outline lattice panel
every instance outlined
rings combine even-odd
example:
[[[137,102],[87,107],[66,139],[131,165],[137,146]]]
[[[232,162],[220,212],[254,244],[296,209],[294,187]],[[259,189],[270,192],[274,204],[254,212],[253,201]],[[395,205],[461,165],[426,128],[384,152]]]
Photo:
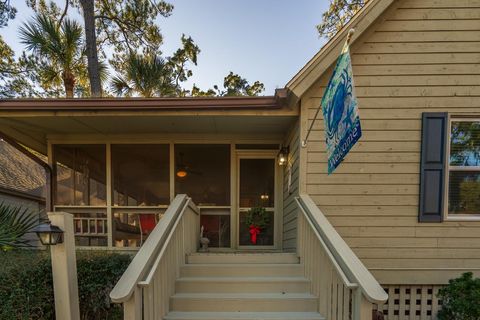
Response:
[[[437,297],[438,291],[443,286],[422,285],[414,286],[396,285],[384,286],[384,287],[389,296],[388,301],[382,306],[377,306],[383,313],[386,320],[436,320],[438,311],[441,307],[442,301]]]

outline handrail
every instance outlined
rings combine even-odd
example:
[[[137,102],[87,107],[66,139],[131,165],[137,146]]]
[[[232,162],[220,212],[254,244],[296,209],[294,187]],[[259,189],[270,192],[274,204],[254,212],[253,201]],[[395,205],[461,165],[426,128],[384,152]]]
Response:
[[[299,207],[302,212],[307,218],[308,223],[312,228],[314,232],[329,258],[343,282],[346,287],[353,289],[358,288],[358,284],[350,281],[343,270],[338,263],[330,250],[319,233],[308,213],[306,212],[298,199],[295,199]]]
[[[168,238],[166,240],[160,252],[157,256],[157,257],[148,274],[143,281],[139,281],[138,284],[140,286],[147,286],[151,284],[153,278],[162,258],[163,258],[164,253],[173,236],[173,232],[169,232]],[[192,208],[195,213],[199,214],[199,210],[192,201],[188,201],[185,205],[182,210],[183,211],[185,210],[187,206],[191,206],[189,207]],[[181,216],[179,215],[176,220],[171,230],[175,230],[181,219]]]
[[[353,284],[358,284],[360,290],[367,300],[372,303],[381,304],[388,300],[388,296],[382,287],[342,238],[328,220],[311,198],[305,194],[301,194],[296,199],[297,204],[306,218],[310,225],[314,228],[315,232],[321,243],[325,245],[330,259],[333,264],[340,267],[339,274],[343,279],[342,275],[346,276],[348,282],[344,285]]]
[[[178,222],[185,209],[189,206],[196,214],[200,213],[189,197],[184,194],[176,196],[166,211],[162,218],[151,233],[130,264],[110,294],[111,300],[116,303],[122,303],[128,301],[132,295],[140,281],[142,281],[147,273],[149,274],[156,261],[168,243],[169,237],[174,227]]]

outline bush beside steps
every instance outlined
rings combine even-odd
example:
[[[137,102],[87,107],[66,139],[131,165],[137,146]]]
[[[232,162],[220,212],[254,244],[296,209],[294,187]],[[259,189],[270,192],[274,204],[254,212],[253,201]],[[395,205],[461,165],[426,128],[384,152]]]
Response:
[[[39,250],[14,250],[4,252],[0,251],[0,320],[28,319],[35,320],[46,320],[55,319],[53,288],[50,256],[47,251]],[[88,252],[77,252],[77,265],[79,288],[80,318],[87,320],[108,319],[123,319],[123,311],[121,305],[111,303],[109,294],[131,261],[132,255],[98,251]]]

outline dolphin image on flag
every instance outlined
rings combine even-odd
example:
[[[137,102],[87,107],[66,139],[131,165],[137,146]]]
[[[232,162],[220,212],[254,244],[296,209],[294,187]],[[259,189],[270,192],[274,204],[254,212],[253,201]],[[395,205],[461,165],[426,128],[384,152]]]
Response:
[[[356,97],[354,88],[353,75],[348,43],[346,43],[338,60],[332,76],[330,79],[322,99],[321,105],[325,124],[325,128],[328,162],[328,174],[331,174],[343,160],[346,155],[361,136],[361,129]]]

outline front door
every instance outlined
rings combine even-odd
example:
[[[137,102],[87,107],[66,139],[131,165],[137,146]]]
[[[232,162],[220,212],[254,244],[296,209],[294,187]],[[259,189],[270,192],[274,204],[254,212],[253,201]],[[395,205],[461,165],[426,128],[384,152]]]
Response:
[[[241,249],[273,249],[278,247],[276,237],[278,232],[277,227],[278,223],[277,204],[278,200],[277,179],[278,173],[275,154],[271,152],[256,152],[248,154],[238,154],[237,158],[238,178],[238,221],[237,227],[238,233],[238,247]]]

